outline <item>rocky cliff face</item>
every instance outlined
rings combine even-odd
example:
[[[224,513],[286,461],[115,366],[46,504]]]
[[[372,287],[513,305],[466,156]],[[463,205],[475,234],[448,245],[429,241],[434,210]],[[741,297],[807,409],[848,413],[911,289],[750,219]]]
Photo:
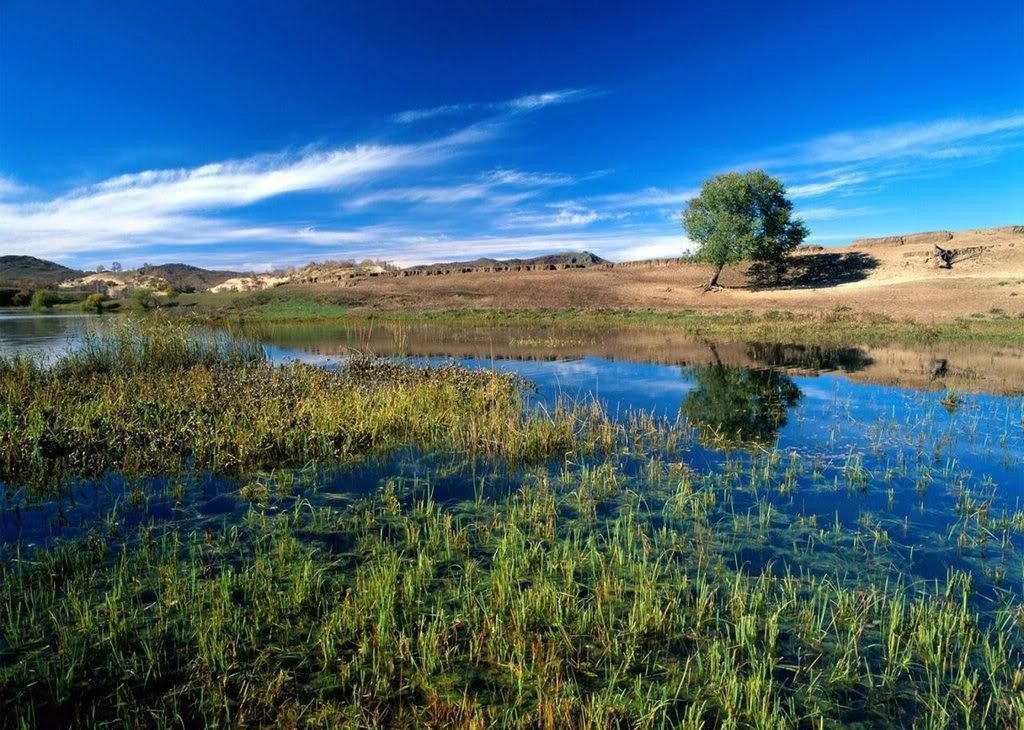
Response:
[[[952,239],[954,235],[951,231],[932,231],[911,234],[854,240],[850,246],[854,248],[867,248],[886,247],[921,244],[942,244]]]

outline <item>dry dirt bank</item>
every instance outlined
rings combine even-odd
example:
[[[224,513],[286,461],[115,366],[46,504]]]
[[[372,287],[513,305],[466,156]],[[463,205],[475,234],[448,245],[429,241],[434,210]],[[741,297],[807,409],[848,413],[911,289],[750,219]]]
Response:
[[[353,304],[381,309],[536,308],[699,310],[711,312],[748,309],[753,311],[786,310],[799,313],[815,313],[846,307],[853,311],[926,322],[938,322],[1001,310],[1010,315],[1024,315],[1024,227],[1006,227],[935,236],[910,235],[856,243],[850,246],[807,251],[795,256],[795,265],[781,286],[758,286],[743,268],[728,268],[722,278],[725,290],[704,293],[700,287],[710,274],[706,266],[684,263],[547,271],[451,274],[447,276],[360,278],[322,288],[343,293]],[[932,256],[934,240],[944,247],[965,252],[950,270],[937,267]]]

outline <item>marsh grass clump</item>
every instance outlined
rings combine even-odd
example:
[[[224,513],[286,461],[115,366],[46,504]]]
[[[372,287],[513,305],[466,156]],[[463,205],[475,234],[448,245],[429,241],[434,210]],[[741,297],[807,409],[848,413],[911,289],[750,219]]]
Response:
[[[47,366],[23,359],[0,363],[0,481],[49,485],[71,475],[96,475],[112,470],[133,474],[174,472],[184,466],[230,474],[317,462],[341,462],[411,444],[426,450],[453,448],[525,461],[588,446],[581,433],[597,426],[591,414],[567,408],[541,414],[525,411],[522,379],[490,372],[473,372],[452,366],[417,368],[357,357],[335,371],[294,363],[276,366],[265,361],[260,345],[183,329],[158,327],[144,330],[122,329],[88,339],[82,348]]]
[[[954,390],[950,388],[946,390],[945,394],[940,403],[946,411],[952,414],[962,405],[963,401],[962,397]]]
[[[53,377],[75,377],[96,374],[125,375],[137,373],[173,372],[198,367],[215,368],[232,368],[258,364],[265,360],[264,348],[260,343],[232,335],[228,332],[197,329],[167,324],[143,325],[129,323],[85,334],[79,347],[70,351],[51,368]]]

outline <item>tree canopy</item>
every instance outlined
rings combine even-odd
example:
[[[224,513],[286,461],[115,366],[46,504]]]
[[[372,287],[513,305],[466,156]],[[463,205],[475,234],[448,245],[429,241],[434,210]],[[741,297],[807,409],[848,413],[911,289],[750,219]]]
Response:
[[[47,289],[41,289],[34,292],[31,298],[31,309],[38,311],[50,310],[53,306],[62,302],[61,296],[55,291]]]
[[[784,185],[777,179],[760,170],[744,173],[730,172],[706,180],[698,196],[688,201],[688,206],[682,215],[682,222],[689,238],[699,245],[694,258],[716,266],[706,289],[717,288],[719,276],[724,266],[745,261],[780,262],[806,238],[808,232],[802,221],[792,217],[793,206],[786,196]]]

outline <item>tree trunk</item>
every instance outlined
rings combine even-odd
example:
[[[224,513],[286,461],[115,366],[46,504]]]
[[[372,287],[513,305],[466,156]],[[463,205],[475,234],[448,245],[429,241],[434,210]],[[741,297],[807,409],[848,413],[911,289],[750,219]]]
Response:
[[[724,267],[724,264],[717,264],[714,272],[709,282],[704,287],[704,291],[711,291],[719,288],[718,279]]]

